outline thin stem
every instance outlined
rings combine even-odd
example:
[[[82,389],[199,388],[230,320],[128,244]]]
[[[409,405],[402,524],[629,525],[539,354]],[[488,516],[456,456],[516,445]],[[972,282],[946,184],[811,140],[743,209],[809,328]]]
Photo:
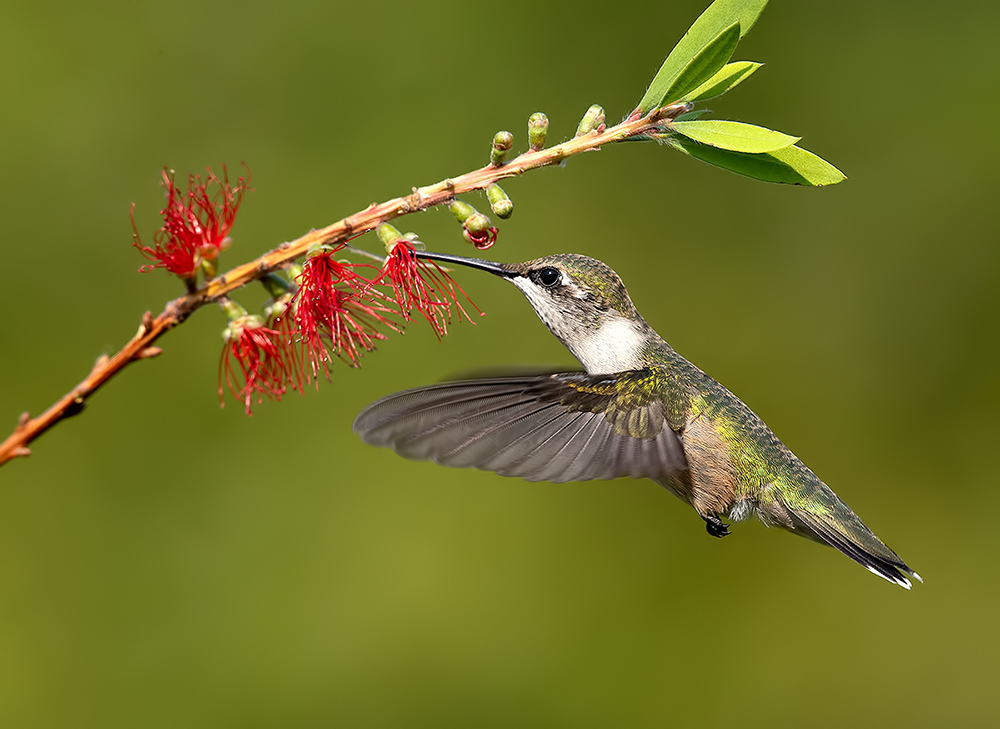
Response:
[[[181,323],[196,310],[304,255],[313,246],[319,244],[336,245],[392,219],[450,202],[456,195],[486,188],[499,180],[520,175],[527,171],[556,164],[579,153],[598,149],[605,145],[663,130],[677,111],[675,107],[665,107],[640,118],[634,114],[618,125],[571,139],[550,148],[526,152],[499,167],[491,165],[427,186],[413,189],[412,194],[373,205],[324,228],[310,232],[208,281],[202,288],[169,302],[155,319],[147,312],[137,333],[116,355],[100,357],[86,378],[38,417],[32,418],[24,412],[13,432],[0,446],[0,466],[13,458],[30,455],[29,444],[57,423],[82,411],[87,399],[110,379],[132,362],[158,355],[160,350],[152,345],[160,336]]]

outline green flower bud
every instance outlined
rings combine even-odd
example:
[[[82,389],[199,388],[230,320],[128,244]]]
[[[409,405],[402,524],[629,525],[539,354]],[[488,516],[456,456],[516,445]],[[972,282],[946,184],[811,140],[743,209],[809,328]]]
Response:
[[[457,199],[455,199],[449,204],[449,208],[456,218],[461,223],[465,223],[465,221],[477,212],[472,206],[465,202]]]
[[[217,258],[202,258],[199,265],[204,275],[206,281],[214,278],[218,274],[217,265]]]
[[[599,131],[605,122],[605,116],[604,109],[599,105],[594,104],[588,109],[581,121],[579,125],[575,136],[578,137],[588,134],[595,130]]]
[[[542,149],[545,143],[549,121],[546,115],[541,112],[536,112],[529,117],[528,124],[528,134],[529,146],[532,151],[537,151]]]
[[[396,241],[403,237],[401,233],[394,227],[386,223],[382,223],[377,226],[376,233],[383,244],[387,253],[391,252],[391,250]]]
[[[487,196],[490,202],[492,211],[501,219],[506,219],[510,217],[513,211],[513,204],[509,197],[501,187],[494,183],[487,188]]]
[[[239,304],[225,296],[218,301],[220,307],[226,315],[230,322],[234,322],[242,318],[248,316],[247,310]]]
[[[505,161],[507,152],[511,149],[513,142],[513,134],[508,131],[500,131],[494,136],[490,159],[491,166],[501,166]]]
[[[265,275],[260,281],[272,299],[278,299],[284,294],[290,291],[292,287],[290,283],[284,277],[277,273],[272,272]]]

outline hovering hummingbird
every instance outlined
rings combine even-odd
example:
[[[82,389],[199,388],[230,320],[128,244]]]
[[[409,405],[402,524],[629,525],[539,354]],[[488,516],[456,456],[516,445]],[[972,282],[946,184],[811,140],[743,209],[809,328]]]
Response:
[[[723,517],[735,522],[756,515],[762,522],[832,546],[880,577],[909,589],[910,577],[922,579],[882,542],[838,496],[806,467],[739,398],[673,350],[636,310],[620,277],[603,262],[577,254],[552,255],[516,265],[420,251],[419,257],[485,270],[513,282],[524,294],[540,319],[583,365],[585,372],[499,377],[442,383],[389,395],[365,408],[354,421],[354,429],[367,444],[392,447],[400,456],[455,467],[473,467],[533,481],[565,482],[623,477],[650,478],[695,508],[712,536],[723,537],[731,532]]]

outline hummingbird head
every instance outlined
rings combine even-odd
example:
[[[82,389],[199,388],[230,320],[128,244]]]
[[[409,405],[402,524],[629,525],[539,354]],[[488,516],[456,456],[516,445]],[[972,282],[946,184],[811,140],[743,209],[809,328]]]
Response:
[[[589,374],[604,374],[645,367],[644,355],[652,338],[659,339],[635,308],[621,279],[615,271],[601,261],[579,254],[558,254],[515,264],[496,263],[484,260],[418,251],[418,257],[463,265],[487,271],[509,280],[522,291],[540,319],[584,366]]]

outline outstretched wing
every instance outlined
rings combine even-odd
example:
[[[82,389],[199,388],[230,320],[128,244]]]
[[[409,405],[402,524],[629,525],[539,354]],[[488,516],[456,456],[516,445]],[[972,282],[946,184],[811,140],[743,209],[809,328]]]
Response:
[[[396,393],[374,403],[358,414],[353,428],[367,444],[392,448],[403,457],[418,460],[430,459],[444,466],[477,468],[534,481],[562,482],[623,477],[662,477],[687,469],[680,439],[666,421],[662,401],[655,396],[658,372],[646,369],[607,375],[576,373],[502,377],[444,383]]]

